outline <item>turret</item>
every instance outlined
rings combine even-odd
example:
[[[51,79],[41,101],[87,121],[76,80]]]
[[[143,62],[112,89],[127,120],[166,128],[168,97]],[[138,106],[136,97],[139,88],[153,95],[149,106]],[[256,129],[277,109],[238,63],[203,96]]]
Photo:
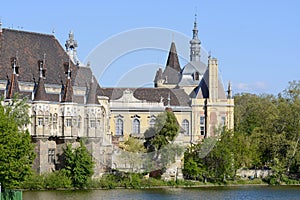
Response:
[[[19,88],[18,78],[17,78],[19,75],[19,68],[18,61],[17,57],[12,57],[11,60],[12,74],[10,82],[8,79],[8,81],[9,85],[7,87],[8,89],[6,93],[6,99],[11,99],[15,93],[18,93],[20,91]]]
[[[198,31],[197,22],[197,18],[196,18],[197,16],[195,15],[195,18],[193,32],[193,37],[191,41],[190,42],[190,61],[198,61],[199,63],[200,59],[200,46],[201,42],[198,38]]]

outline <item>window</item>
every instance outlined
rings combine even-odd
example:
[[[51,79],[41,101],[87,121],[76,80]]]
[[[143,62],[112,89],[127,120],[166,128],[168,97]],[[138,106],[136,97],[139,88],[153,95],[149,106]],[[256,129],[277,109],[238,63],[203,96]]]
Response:
[[[44,121],[42,117],[39,117],[38,120],[38,126],[43,126],[43,121]]]
[[[200,133],[201,135],[205,135],[205,130],[204,126],[201,126],[200,129]]]
[[[226,125],[226,117],[222,116],[221,119],[221,125],[224,126]]]
[[[151,118],[150,123],[149,121],[149,126],[152,128],[154,128],[155,122],[156,121],[155,118]]]
[[[199,80],[199,72],[195,72],[195,76],[194,74],[195,80]]]
[[[49,149],[48,150],[48,163],[53,164],[55,164],[55,149],[53,148]]]
[[[204,125],[205,118],[206,117],[202,116],[200,118],[200,125]]]
[[[119,118],[118,120],[117,118],[116,125],[116,135],[120,136],[123,135],[123,120]]]
[[[81,126],[81,116],[79,116],[78,119],[78,128],[82,127]]]
[[[200,133],[201,135],[205,135],[205,117],[204,116],[200,116]]]
[[[56,112],[53,116],[53,128],[56,129],[57,127],[57,116]]]
[[[72,125],[72,119],[66,119],[66,125],[67,127],[71,127]]]
[[[185,132],[184,133],[188,135],[189,135],[189,121],[185,119],[184,119],[182,123],[182,128],[183,128]]]
[[[135,134],[139,134],[140,132],[140,121],[138,119],[134,119],[133,122],[133,128],[132,133]]]
[[[48,117],[45,117],[44,122],[45,125],[49,124],[48,123]]]
[[[90,120],[90,126],[91,128],[95,128],[96,126],[96,120],[92,119],[94,120]]]

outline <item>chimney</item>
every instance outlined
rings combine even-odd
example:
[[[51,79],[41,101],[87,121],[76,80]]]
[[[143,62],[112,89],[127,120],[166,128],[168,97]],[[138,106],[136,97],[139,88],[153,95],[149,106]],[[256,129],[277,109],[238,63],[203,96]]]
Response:
[[[218,97],[218,62],[216,58],[211,58],[211,55],[208,60],[209,78],[209,84],[208,82],[209,88],[209,99],[217,99]]]

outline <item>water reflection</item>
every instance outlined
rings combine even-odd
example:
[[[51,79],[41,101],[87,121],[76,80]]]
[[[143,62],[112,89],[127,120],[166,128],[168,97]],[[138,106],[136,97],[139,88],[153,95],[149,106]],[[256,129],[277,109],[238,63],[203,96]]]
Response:
[[[129,200],[143,200],[170,199],[174,200],[205,199],[211,200],[228,199],[239,199],[250,200],[263,199],[267,200],[286,199],[300,199],[300,186],[237,186],[235,187],[213,187],[191,188],[175,188],[153,189],[145,189],[141,190],[127,189],[101,190],[79,191],[23,191],[23,200],[68,200],[94,200],[109,199],[116,200],[120,199]]]

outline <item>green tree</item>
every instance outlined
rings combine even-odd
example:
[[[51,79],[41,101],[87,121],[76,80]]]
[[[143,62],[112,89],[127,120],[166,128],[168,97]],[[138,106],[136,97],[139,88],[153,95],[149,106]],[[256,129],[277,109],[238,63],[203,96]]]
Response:
[[[151,171],[159,169],[163,169],[169,164],[175,161],[176,156],[181,156],[184,150],[178,145],[173,143],[179,132],[179,125],[175,116],[172,111],[166,111],[159,114],[156,118],[154,127],[150,127],[149,129],[145,131],[144,135],[146,140],[144,144],[148,152],[144,159],[144,162],[147,170]]]
[[[91,178],[94,172],[93,170],[94,168],[94,163],[92,159],[92,157],[82,141],[80,141],[80,146],[73,149],[71,144],[68,144],[66,148],[64,150],[65,159],[66,163],[64,168],[63,171],[71,178],[73,186],[79,188],[84,188],[87,184],[88,182]]]
[[[19,187],[22,182],[32,175],[32,171],[31,169],[33,161],[35,157],[34,148],[33,144],[31,142],[31,137],[26,129],[25,131],[20,130],[20,127],[24,127],[28,123],[29,119],[25,116],[22,120],[18,119],[23,112],[23,108],[27,108],[26,100],[21,100],[13,99],[12,103],[8,105],[3,105],[7,102],[0,104],[0,181],[4,188],[15,188]]]
[[[154,128],[152,133],[153,135],[152,137],[146,136],[146,140],[150,140],[150,143],[157,151],[161,149],[167,145],[173,142],[177,136],[179,132],[179,125],[175,116],[173,112],[167,111],[165,111],[157,116]]]
[[[6,114],[13,118],[15,122],[19,128],[24,129],[24,126],[29,125],[31,121],[30,122],[29,109],[30,107],[28,103],[28,97],[20,98],[20,94],[16,93],[11,100],[7,101],[8,102],[3,103],[3,107]],[[2,102],[4,99],[4,97],[2,97]]]
[[[144,158],[143,159],[144,154],[142,153],[146,152],[146,149],[144,147],[143,142],[139,139],[131,137],[127,137],[129,138],[124,142],[121,142],[119,145],[120,148],[124,150],[125,151],[121,151],[121,153],[118,158],[126,163],[129,163],[130,167],[132,171],[133,172],[135,168],[140,168]]]

